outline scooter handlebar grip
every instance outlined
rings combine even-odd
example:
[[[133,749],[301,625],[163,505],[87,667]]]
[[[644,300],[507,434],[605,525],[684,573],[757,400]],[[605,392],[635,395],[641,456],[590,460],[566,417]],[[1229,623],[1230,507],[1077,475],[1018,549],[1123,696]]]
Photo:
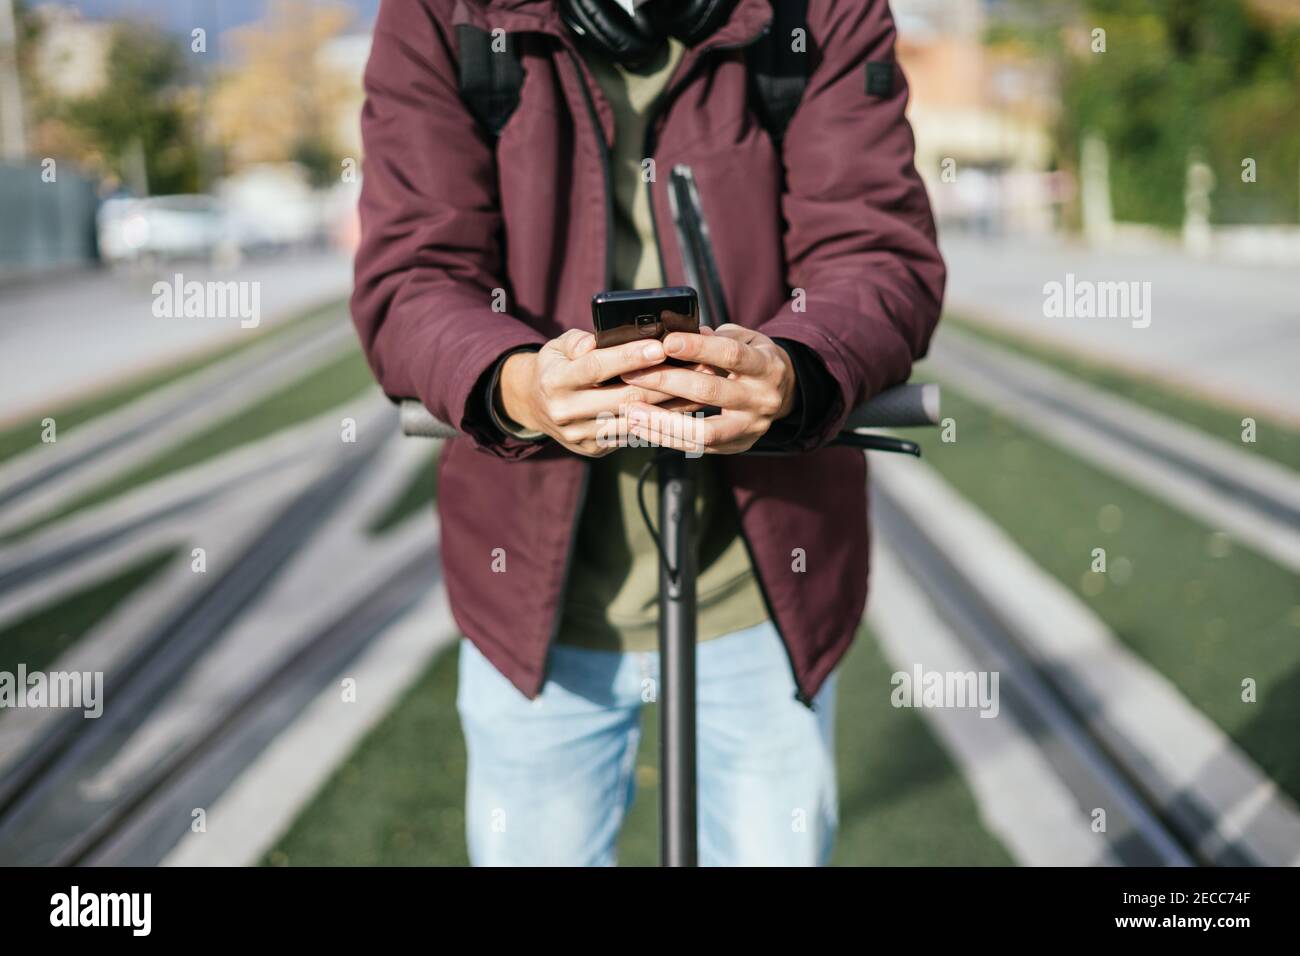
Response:
[[[845,428],[849,430],[860,428],[903,427],[937,425],[940,420],[940,388],[936,383],[904,384],[887,389],[857,408],[849,415]]]
[[[402,399],[399,406],[400,422],[402,432],[405,436],[440,439],[454,438],[459,433],[452,426],[434,417],[421,402],[415,399]]]

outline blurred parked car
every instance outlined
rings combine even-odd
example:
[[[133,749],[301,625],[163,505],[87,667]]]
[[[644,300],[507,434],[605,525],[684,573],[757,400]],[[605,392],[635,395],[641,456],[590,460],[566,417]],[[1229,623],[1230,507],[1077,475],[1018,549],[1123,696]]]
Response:
[[[102,204],[97,215],[98,240],[101,257],[108,262],[127,262],[154,259],[209,259],[218,256],[232,245],[230,221],[222,203],[207,195],[175,195],[144,198],[111,198]]]
[[[323,217],[325,193],[311,189],[305,169],[295,163],[266,163],[248,166],[214,184],[214,191],[228,213],[233,240],[244,252],[253,254],[277,251],[319,243],[325,236]]]

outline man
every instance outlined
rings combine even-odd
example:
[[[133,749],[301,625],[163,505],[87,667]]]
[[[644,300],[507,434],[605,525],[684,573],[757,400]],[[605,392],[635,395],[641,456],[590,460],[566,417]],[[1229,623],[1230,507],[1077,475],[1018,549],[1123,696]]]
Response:
[[[447,445],[440,465],[439,500],[445,577],[463,640],[458,700],[468,751],[467,835],[474,864],[608,864],[630,799],[641,704],[655,697],[657,553],[636,507],[636,477],[651,450],[602,443],[611,414],[642,440],[702,450],[699,513],[698,767],[702,864],[819,864],[828,861],[837,817],[832,739],[834,670],[851,641],[866,602],[868,542],[863,454],[827,446],[853,407],[906,378],[937,323],[944,277],[928,201],[913,165],[905,81],[894,63],[894,29],[886,0],[810,0],[807,15],[808,85],[782,137],[758,122],[745,53],[773,19],[770,0],[384,0],[366,76],[365,170],[353,315],[376,377],[390,397],[414,396],[466,436]],[[672,333],[661,344],[596,349],[589,316],[594,292],[686,284],[662,174],[680,162],[693,167],[733,324],[707,334]],[[511,35],[524,73],[518,102],[496,138],[478,122],[458,88],[458,39],[467,28]],[[742,457],[759,440],[801,454]]]

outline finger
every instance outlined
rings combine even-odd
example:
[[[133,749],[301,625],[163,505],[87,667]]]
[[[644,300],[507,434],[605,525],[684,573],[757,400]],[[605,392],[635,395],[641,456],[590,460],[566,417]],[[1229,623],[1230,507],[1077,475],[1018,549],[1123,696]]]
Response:
[[[696,362],[685,366],[691,369],[705,374],[718,375],[724,377],[729,376],[727,371],[708,364]],[[705,335],[711,335],[715,334],[711,328],[707,327],[703,327],[700,334]]]
[[[622,378],[626,382],[710,406],[733,408],[740,407],[745,400],[747,389],[742,383],[714,374],[683,368],[668,366],[658,366],[650,369],[625,373]]]
[[[658,406],[670,401],[681,401],[677,396],[640,386],[619,383],[612,385],[576,389],[561,397],[552,404],[551,416],[560,425],[597,417],[602,414],[624,414],[627,408],[637,402]]]
[[[570,329],[548,343],[546,347],[552,347],[568,358],[573,360],[588,352],[595,347],[595,339],[594,334],[588,331],[579,329]]]
[[[647,342],[632,342],[614,347],[593,350],[575,359],[570,366],[560,372],[559,385],[576,388],[600,384],[630,371],[661,363],[665,356],[662,343],[657,340]]]
[[[699,411],[709,407],[697,402],[692,402],[685,399],[675,398],[670,398],[669,400],[659,403],[651,403],[663,409],[687,413]]]
[[[586,439],[576,442],[561,442],[565,447],[572,451],[585,457],[594,458],[602,458],[617,450],[620,446],[616,443],[607,443],[594,439]]]
[[[707,436],[707,430],[700,425],[696,416],[682,413],[659,409],[653,406],[635,406],[629,410],[626,420],[629,433],[648,445],[699,454],[705,451],[704,440]]]
[[[752,345],[755,334],[733,323],[726,323],[718,329],[737,330],[745,334],[740,340]],[[728,371],[698,362],[694,367],[699,370],[726,376]],[[705,326],[700,329],[700,335],[717,335],[720,331],[712,327]]]
[[[681,413],[647,405],[634,405],[628,414],[628,429],[640,438],[661,446],[686,451],[702,451],[724,447],[743,436],[749,417],[725,413],[707,417]]]
[[[554,436],[567,447],[574,449],[585,449],[584,454],[599,448],[603,453],[625,445],[629,434],[625,416],[603,413],[594,417],[581,419],[558,426]]]
[[[691,363],[689,364],[679,365],[673,364],[673,367],[685,368],[689,370],[703,374],[714,375],[719,375],[725,378],[729,375],[726,371],[717,369],[712,366],[700,363]],[[636,373],[642,370],[638,370],[627,374],[631,375]]]
[[[689,367],[696,371],[709,374],[716,374],[725,376],[728,373],[713,366],[702,363],[696,363],[687,367]],[[716,334],[715,330],[709,326],[701,326],[698,333],[703,336],[710,336]]]
[[[664,344],[669,357],[690,362],[698,362],[741,374],[760,374],[766,367],[767,360],[759,351],[737,337],[727,334],[719,329],[712,335],[685,333],[672,333],[665,338]]]
[[[560,427],[556,436],[565,446],[582,454],[599,457],[619,448],[626,447],[636,438],[642,442],[678,448],[689,451],[706,451],[689,439],[675,440],[668,434],[662,443],[647,437],[649,431],[643,428],[638,436],[631,427],[628,416],[633,408],[659,408],[655,406],[638,405],[625,407],[620,415],[603,414],[593,419],[587,419]]]

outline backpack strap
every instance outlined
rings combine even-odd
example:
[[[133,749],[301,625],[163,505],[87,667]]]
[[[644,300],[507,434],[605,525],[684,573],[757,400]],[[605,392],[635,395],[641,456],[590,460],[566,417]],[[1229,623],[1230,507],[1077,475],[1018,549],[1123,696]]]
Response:
[[[493,36],[487,31],[469,24],[457,24],[459,89],[462,99],[483,128],[494,137],[499,136],[519,102],[524,75],[513,35],[504,35],[504,50],[492,50]]]
[[[792,32],[798,28],[807,33],[807,0],[770,0],[774,15],[769,30],[746,51],[749,71],[755,94],[755,107],[761,123],[776,142],[780,142],[801,100],[808,81],[810,53],[806,51],[796,52],[791,45]]]

